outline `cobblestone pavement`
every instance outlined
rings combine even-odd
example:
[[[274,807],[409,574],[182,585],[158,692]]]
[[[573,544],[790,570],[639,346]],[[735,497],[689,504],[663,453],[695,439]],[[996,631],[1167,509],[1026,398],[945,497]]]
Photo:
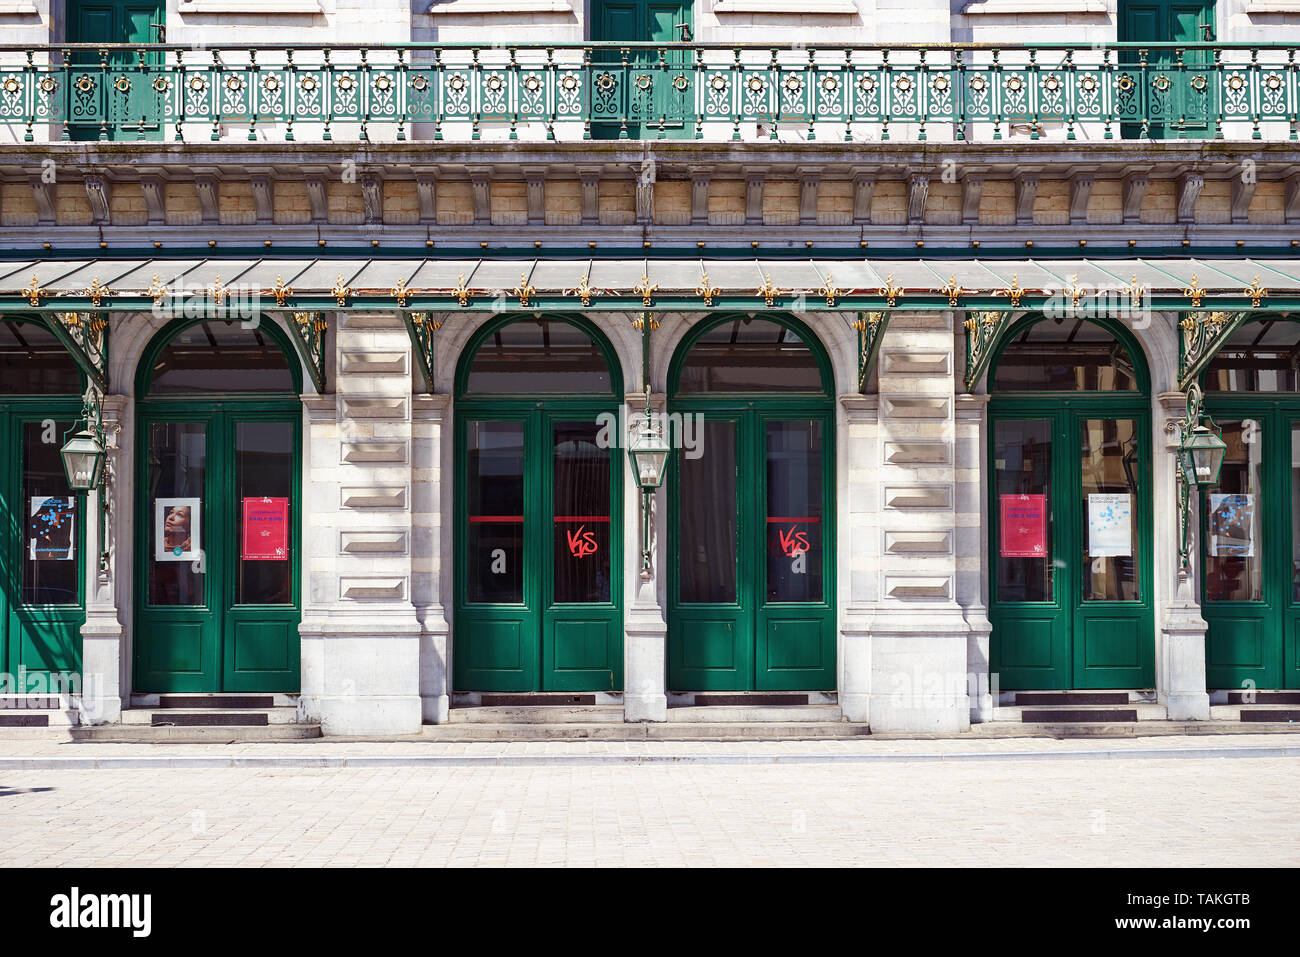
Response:
[[[12,770],[0,771],[0,865],[16,865],[785,865],[1154,865],[1184,867],[1248,861],[1255,865],[1300,865],[1300,759],[1293,757],[1070,758],[1035,760],[989,756],[986,760],[955,762],[752,764],[597,764],[585,766]],[[663,746],[730,753],[795,748],[789,742]],[[438,747],[588,752],[597,744],[443,745]],[[868,747],[871,742],[803,742],[803,753]],[[1116,747],[1117,742],[1040,741],[1036,749]],[[877,742],[899,754],[934,748],[939,742]],[[330,748],[381,753],[410,746],[335,744]],[[0,742],[0,756],[23,751],[18,742]],[[187,751],[175,745],[167,753],[217,752],[218,745]],[[146,752],[141,746],[118,746],[119,751]]]

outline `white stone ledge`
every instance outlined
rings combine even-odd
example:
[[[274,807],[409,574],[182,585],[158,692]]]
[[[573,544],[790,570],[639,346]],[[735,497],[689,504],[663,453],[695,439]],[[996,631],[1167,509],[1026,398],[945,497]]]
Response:
[[[973,0],[962,9],[961,14],[966,16],[989,15],[1014,15],[1037,14],[1049,15],[1087,13],[1092,14],[1108,14],[1108,7],[1105,0],[1028,0]]]
[[[0,0],[0,15],[39,15],[40,11],[36,7],[32,0]]]
[[[857,4],[851,0],[806,0],[797,4],[784,0],[714,0],[712,9],[715,14],[772,14],[794,16],[817,14],[856,15],[860,12]]]
[[[288,14],[322,14],[324,10],[319,0],[180,0],[178,11],[181,15],[190,14],[200,15],[215,14],[248,14],[265,15]]]
[[[425,11],[430,16],[457,15],[531,14],[546,13],[574,13],[570,0],[448,0],[448,2],[435,2]]]

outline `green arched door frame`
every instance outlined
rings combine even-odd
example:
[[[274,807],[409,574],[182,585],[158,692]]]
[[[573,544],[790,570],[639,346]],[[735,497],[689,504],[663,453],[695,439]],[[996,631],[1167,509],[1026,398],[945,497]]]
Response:
[[[991,634],[990,667],[1003,690],[1137,689],[1154,687],[1153,546],[1150,375],[1143,348],[1130,331],[1106,317],[1086,320],[1110,333],[1126,351],[1139,389],[1131,392],[1042,391],[997,393],[997,370],[1006,351],[1026,329],[1051,319],[1028,313],[1010,324],[991,357],[988,372],[988,555]],[[1089,546],[1082,480],[1082,447],[1085,422],[1132,420],[1137,456],[1132,468],[1125,467],[1128,488],[1137,487],[1137,598],[1133,600],[1084,600],[1082,557]],[[1002,490],[1011,479],[998,438],[1001,424],[1022,429],[1027,439],[1031,429],[1050,441],[1050,465],[1040,473],[1036,468],[1026,469],[1036,487],[1046,487],[1046,519],[1051,541],[1044,560],[1051,571],[1051,600],[1015,601],[1000,596],[1001,494],[1025,494],[1026,489]],[[1038,558],[1014,556],[1030,562]],[[1035,465],[1027,456],[1023,465]]]
[[[0,605],[0,672],[16,676],[22,671],[28,675],[28,687],[9,690],[36,693],[78,690],[82,663],[81,626],[85,619],[85,497],[67,496],[76,500],[73,559],[75,583],[65,602],[27,602],[24,597],[24,569],[29,559],[28,532],[30,505],[23,480],[27,470],[29,432],[36,436],[39,443],[61,448],[65,435],[81,416],[87,379],[72,356],[59,346],[72,370],[78,375],[80,394],[26,394],[0,395],[0,449],[16,450],[18,454],[5,455],[6,467],[0,470]],[[35,326],[60,339],[48,322],[37,314],[5,315],[4,321]]]
[[[703,424],[691,431],[702,445],[700,462],[717,462],[713,488],[731,486],[735,497],[706,503],[707,520],[734,521],[734,532],[722,533],[734,542],[735,555],[708,555],[710,563],[722,569],[732,560],[735,568],[722,579],[735,581],[734,593],[710,601],[683,601],[684,497],[685,450],[679,440],[669,468],[668,575],[668,686],[671,691],[833,691],[836,687],[835,387],[831,360],[819,338],[808,326],[789,314],[721,314],[697,325],[679,342],[669,366],[669,408],[679,437],[691,415]],[[681,372],[690,352],[709,331],[727,323],[753,318],[775,323],[793,332],[815,357],[822,386],[818,393],[738,392],[682,395],[680,389]],[[781,422],[820,437],[820,516],[773,516],[768,511],[770,430],[783,428]],[[805,561],[818,563],[821,579],[820,601],[784,601],[772,596],[772,532],[793,538],[810,529],[814,517],[820,527],[820,554],[803,553]],[[725,450],[719,459],[710,458],[721,448]]]
[[[228,392],[190,395],[150,395],[156,360],[180,333],[197,325],[226,319],[176,318],[157,332],[144,349],[136,373],[136,461],[133,690],[140,693],[297,692],[300,684],[301,555],[302,495],[302,372],[299,355],[288,335],[272,322],[264,322],[255,329],[284,355],[293,393]],[[284,601],[241,602],[239,592],[242,558],[237,547],[246,488],[238,468],[240,432],[261,428],[264,438],[276,435],[288,443],[288,476],[276,469],[276,496],[289,498],[287,594]],[[188,604],[151,601],[151,578],[156,568],[152,546],[157,498],[192,497],[200,499],[201,555],[190,567],[202,599]],[[155,440],[174,434],[203,449],[202,491],[190,496],[156,495],[151,470],[155,463]]]
[[[616,426],[610,436],[608,515],[560,516],[556,511],[556,448],[561,433],[573,438],[593,430],[599,440],[602,423],[617,422],[623,396],[622,367],[614,347],[595,324],[578,314],[546,315],[546,322],[560,322],[576,328],[592,340],[609,370],[610,387],[607,393],[571,394],[471,394],[467,389],[470,367],[486,339],[512,323],[536,319],[531,313],[496,316],[472,335],[461,352],[455,375],[454,452],[454,589],[452,665],[454,690],[464,692],[603,692],[623,689],[623,487],[625,478],[621,436]],[[471,555],[471,525],[490,525],[502,516],[470,515],[471,466],[470,427],[496,432],[496,440],[517,440],[523,496],[518,519],[521,563],[517,600],[472,600],[470,567]],[[562,535],[577,534],[579,542],[590,532],[592,541],[609,551],[608,601],[566,600],[557,594],[557,554]],[[505,568],[512,559],[504,554],[486,562],[489,569]],[[604,542],[592,525],[608,527]],[[593,556],[570,554],[576,562]]]
[[[1201,490],[1201,610],[1209,626],[1206,638],[1206,684],[1210,690],[1300,689],[1300,599],[1296,592],[1295,549],[1297,544],[1294,521],[1284,521],[1280,516],[1292,516],[1299,507],[1294,486],[1296,443],[1300,443],[1300,392],[1205,391],[1203,408],[1222,429],[1230,448],[1219,485]],[[1245,575],[1247,561],[1260,561],[1260,599],[1256,600],[1210,601],[1211,495],[1221,493],[1235,464],[1231,458],[1234,447],[1244,453],[1257,442],[1260,453],[1258,486],[1248,493],[1239,487],[1236,493],[1260,496],[1252,505],[1260,535],[1251,539],[1252,555],[1241,556],[1238,575]],[[1250,316],[1234,327],[1234,332],[1262,321],[1281,319],[1295,323],[1300,337],[1300,317],[1264,314]],[[1203,389],[1214,357],[1228,345],[1229,334],[1221,337],[1198,378]],[[1238,485],[1245,475],[1232,478]],[[1249,461],[1241,464],[1249,471]]]

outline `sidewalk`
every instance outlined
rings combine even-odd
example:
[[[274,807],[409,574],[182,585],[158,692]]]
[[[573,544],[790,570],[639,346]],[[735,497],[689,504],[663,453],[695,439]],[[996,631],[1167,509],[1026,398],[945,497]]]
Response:
[[[859,764],[877,762],[947,762],[1007,760],[1271,758],[1300,757],[1300,734],[1171,735],[1151,738],[897,739],[867,739],[795,741],[678,742],[660,741],[561,741],[462,743],[419,740],[381,742],[338,741],[326,738],[289,742],[221,744],[78,744],[37,740],[0,740],[0,770],[267,767],[309,768],[498,766],[502,767],[682,764]]]

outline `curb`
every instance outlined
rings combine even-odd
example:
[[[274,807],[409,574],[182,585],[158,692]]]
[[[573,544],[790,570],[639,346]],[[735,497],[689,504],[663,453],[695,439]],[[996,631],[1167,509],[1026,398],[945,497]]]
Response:
[[[25,757],[0,757],[0,771],[47,770],[213,769],[279,768],[332,769],[383,767],[579,767],[609,765],[753,765],[902,763],[1019,760],[1090,760],[1230,758],[1300,758],[1300,747],[1249,746],[1194,748],[1145,748],[1102,750],[972,752],[968,753],[834,754],[696,754],[400,755],[305,756],[283,755],[205,756]]]

